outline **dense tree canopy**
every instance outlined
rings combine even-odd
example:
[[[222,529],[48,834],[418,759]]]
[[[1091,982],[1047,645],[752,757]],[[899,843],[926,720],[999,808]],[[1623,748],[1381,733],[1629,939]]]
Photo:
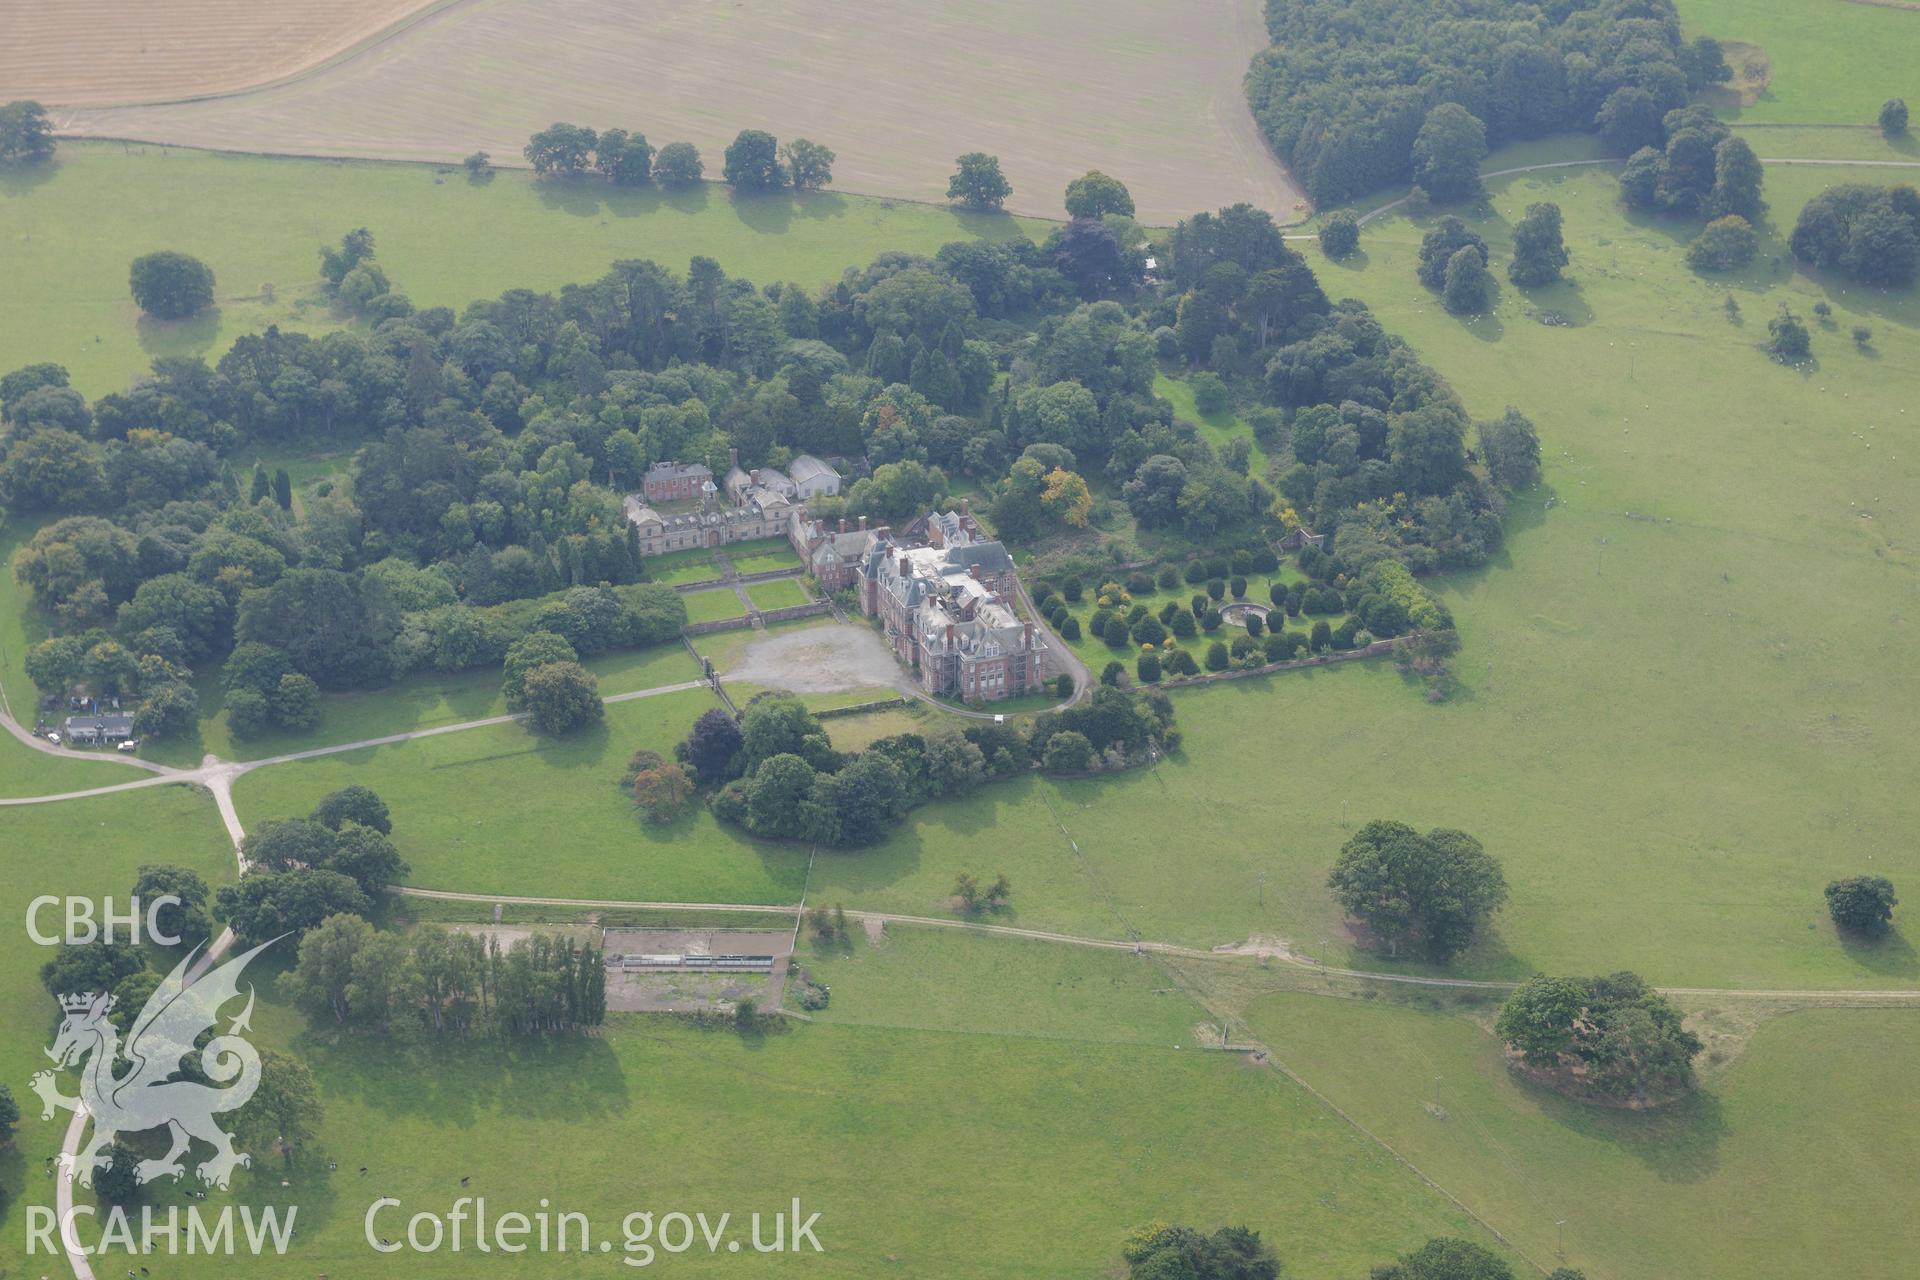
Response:
[[[1550,202],[1529,204],[1524,216],[1514,226],[1514,256],[1509,268],[1509,278],[1515,285],[1527,288],[1539,287],[1556,282],[1570,259],[1563,240],[1561,211],[1558,205]]]
[[[1065,192],[1064,205],[1071,219],[1096,219],[1115,214],[1131,217],[1135,212],[1135,204],[1124,183],[1095,169],[1070,182]]]
[[[188,255],[171,250],[147,254],[134,260],[130,270],[130,287],[133,298],[143,311],[159,319],[171,320],[187,317],[205,309],[213,303],[214,274],[205,264]]]
[[[751,192],[776,190],[787,184],[787,174],[780,162],[778,143],[772,135],[763,131],[748,129],[740,132],[724,153],[723,176],[736,190]],[[831,163],[831,153],[827,153],[827,164]]]
[[[53,155],[55,148],[52,126],[44,107],[38,102],[27,100],[14,100],[0,107],[0,165],[30,163],[45,160]]]
[[[1268,0],[1265,14],[1274,46],[1257,56],[1246,80],[1250,103],[1272,147],[1318,205],[1327,206],[1415,179],[1415,142],[1434,109],[1451,103],[1482,123],[1490,147],[1565,130],[1599,130],[1622,155],[1655,142],[1661,113],[1683,105],[1692,92],[1732,76],[1719,47],[1710,37],[1684,41],[1672,0],[1640,0],[1632,5],[1589,0],[1532,3],[1517,0]]]
[[[1501,867],[1470,835],[1449,829],[1435,829],[1423,835],[1398,821],[1375,820],[1365,825],[1346,842],[1328,882],[1342,906],[1387,947],[1419,946],[1430,959],[1443,963],[1468,945],[1508,894]]]
[[[1837,926],[1870,937],[1879,937],[1889,930],[1897,897],[1892,883],[1883,876],[1856,876],[1831,882],[1824,891],[1831,916]]]
[[[1920,195],[1909,185],[1882,187],[1865,184],[1842,184],[1819,192],[1801,209],[1789,243],[1795,257],[1813,266],[1837,270],[1867,284],[1903,286],[1913,284],[1920,261]]]
[[[1002,173],[997,157],[981,152],[970,152],[957,157],[957,170],[950,179],[947,194],[949,200],[958,200],[973,209],[998,209],[1012,192],[1012,187]]]
[[[1660,1101],[1693,1087],[1692,1060],[1703,1044],[1683,1027],[1682,1013],[1636,975],[1624,972],[1605,977],[1557,978],[1537,975],[1521,985],[1502,1008],[1495,1030],[1530,1066],[1562,1073],[1571,1087],[1617,1099]]]
[[[1459,104],[1450,102],[1437,105],[1428,114],[1412,146],[1413,181],[1436,200],[1461,201],[1483,193],[1478,167],[1488,152],[1485,125]]]

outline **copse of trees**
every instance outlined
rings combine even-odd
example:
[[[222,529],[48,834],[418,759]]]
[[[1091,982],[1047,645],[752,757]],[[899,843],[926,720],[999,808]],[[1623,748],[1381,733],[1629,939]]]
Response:
[[[1501,1009],[1495,1031],[1528,1066],[1551,1074],[1562,1089],[1643,1104],[1664,1102],[1693,1088],[1692,1058],[1703,1048],[1699,1039],[1684,1028],[1681,1011],[1632,972],[1621,972],[1606,977],[1558,978],[1536,975],[1520,986]]]
[[[575,178],[593,174],[617,185],[642,185],[654,180],[669,188],[683,188],[700,182],[704,172],[698,150],[685,141],[670,142],[656,151],[644,134],[616,127],[600,132],[584,126],[560,122],[533,134],[522,152],[536,174],[543,177]],[[829,182],[833,152],[798,138],[784,151],[797,187],[812,189]],[[771,136],[747,130],[740,138],[753,134],[756,140],[766,139],[765,152],[782,186],[787,178]],[[477,152],[466,161],[469,171],[480,175],[489,168],[486,152]]]
[[[263,822],[241,842],[245,872],[237,885],[223,886],[213,898],[212,920],[228,925],[244,943],[260,943],[285,933],[305,933],[333,915],[368,916],[389,887],[403,879],[410,870],[389,839],[392,827],[387,807],[377,794],[362,786],[351,786],[324,796],[308,817]]]
[[[1745,139],[1733,136],[1726,124],[1705,107],[1694,105],[1667,112],[1660,120],[1660,134],[1664,141],[1636,149],[1620,175],[1621,195],[1630,208],[1712,218],[1736,215],[1757,222],[1767,207],[1761,196],[1763,174],[1760,162]]]
[[[1415,180],[1417,138],[1435,110],[1450,105],[1484,123],[1484,145],[1496,146],[1567,130],[1600,131],[1623,154],[1655,142],[1661,113],[1685,105],[1691,93],[1732,76],[1718,43],[1707,37],[1685,41],[1672,0],[1654,0],[1629,6],[1555,5],[1486,0],[1270,0],[1265,10],[1273,46],[1256,57],[1246,80],[1250,104],[1273,149],[1319,206]]]
[[[0,165],[19,165],[40,162],[52,157],[56,146],[51,124],[44,107],[35,100],[13,100],[0,107]]]
[[[605,960],[597,948],[575,948],[570,938],[540,932],[504,949],[498,941],[428,923],[400,933],[378,930],[355,914],[328,916],[300,940],[297,965],[281,981],[281,990],[312,1016],[342,1028],[381,1034],[409,1031],[436,1036],[494,1035],[520,1037],[576,1033],[605,1023]]]
[[[212,270],[196,258],[174,251],[161,251],[137,257],[131,265],[129,281],[132,298],[144,312],[159,319],[174,320],[194,315],[212,305],[215,279]]]
[[[1473,837],[1456,830],[1437,828],[1424,834],[1396,821],[1376,820],[1365,825],[1346,842],[1327,882],[1346,911],[1394,956],[1403,948],[1418,948],[1430,961],[1445,963],[1470,944],[1508,895],[1501,867]]]
[[[1052,772],[1080,774],[1144,763],[1152,753],[1177,749],[1171,704],[1163,695],[1130,693],[1104,686],[1083,706],[1040,715],[1030,729],[983,722],[928,735],[904,734],[878,740],[856,755],[836,752],[816,719],[796,698],[764,695],[748,705],[737,724],[723,710],[704,713],[675,752],[703,786],[716,787],[708,803],[717,818],[765,838],[803,840],[832,847],[857,847],[877,842],[894,829],[912,808],[934,799],[965,794],[985,782],[1015,777],[1037,765]]]
[[[1799,261],[1816,267],[1838,271],[1864,284],[1904,287],[1913,283],[1920,260],[1920,194],[1907,184],[1885,187],[1866,184],[1842,184],[1819,192],[1801,210],[1790,238],[1790,250]]]
[[[1177,1277],[1203,1277],[1207,1280],[1279,1280],[1284,1268],[1272,1248],[1263,1242],[1258,1232],[1245,1227],[1222,1227],[1208,1235],[1193,1227],[1156,1221],[1130,1230],[1120,1250],[1130,1280],[1173,1280]]]

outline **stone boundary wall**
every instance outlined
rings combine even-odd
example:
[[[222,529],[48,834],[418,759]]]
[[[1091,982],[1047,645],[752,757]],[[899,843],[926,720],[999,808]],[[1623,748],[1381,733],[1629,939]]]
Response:
[[[903,707],[909,705],[908,700],[902,696],[890,699],[878,700],[844,707],[830,708],[814,712],[815,719],[826,719],[850,716],[881,710]]]
[[[831,613],[833,608],[828,602],[817,600],[805,604],[764,611],[756,614],[763,622],[770,623],[802,618],[819,616]]]

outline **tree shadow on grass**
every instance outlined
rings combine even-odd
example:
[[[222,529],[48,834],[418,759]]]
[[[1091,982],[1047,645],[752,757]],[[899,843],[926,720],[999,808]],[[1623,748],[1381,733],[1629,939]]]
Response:
[[[1709,1178],[1719,1169],[1719,1149],[1728,1129],[1718,1096],[1701,1089],[1663,1106],[1639,1111],[1580,1101],[1516,1073],[1513,1078],[1517,1087],[1539,1106],[1542,1113],[1561,1127],[1586,1138],[1608,1143],[1631,1155],[1664,1182],[1697,1183]]]
[[[1849,959],[1865,970],[1878,976],[1909,978],[1920,975],[1920,958],[1911,944],[1897,928],[1880,937],[1873,938],[1849,930],[1836,930],[1837,936]]]
[[[221,321],[221,309],[215,305],[182,319],[169,321],[142,314],[136,324],[137,339],[143,351],[150,357],[189,356],[204,354],[211,349],[219,333]]]
[[[534,186],[541,203],[550,209],[578,217],[598,216],[605,204],[608,188],[601,180],[584,178],[562,178],[536,179]]]
[[[775,235],[784,234],[791,229],[795,214],[795,201],[789,193],[749,194],[735,191],[730,195],[729,202],[734,213],[747,228],[760,234]]]
[[[61,167],[58,160],[25,164],[19,164],[0,166],[0,196],[15,197],[27,195],[54,178]]]
[[[504,1038],[481,1033],[442,1038],[411,1031],[393,1034],[309,1032],[296,1040],[295,1051],[312,1068],[325,1093],[352,1098],[372,1111],[389,1116],[421,1117],[440,1125],[471,1129],[494,1111],[510,1117],[571,1122],[579,1118],[622,1114],[630,1095],[618,1057],[605,1039],[574,1033],[542,1037]],[[342,1165],[371,1163],[368,1153],[335,1153]]]
[[[1583,290],[1577,281],[1564,278],[1554,284],[1532,289],[1514,288],[1519,295],[1533,306],[1528,317],[1537,320],[1545,313],[1556,313],[1568,323],[1552,327],[1584,327],[1591,324],[1595,314],[1585,299]]]

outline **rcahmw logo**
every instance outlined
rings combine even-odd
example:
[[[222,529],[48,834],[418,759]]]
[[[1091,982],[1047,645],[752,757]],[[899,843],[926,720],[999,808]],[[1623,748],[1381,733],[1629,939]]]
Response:
[[[52,1119],[56,1109],[72,1110],[91,1119],[92,1133],[70,1171],[83,1186],[91,1186],[95,1171],[112,1165],[112,1143],[121,1134],[166,1127],[172,1142],[164,1157],[140,1161],[135,1172],[141,1185],[163,1176],[180,1178],[186,1169],[179,1159],[196,1139],[213,1147],[213,1155],[195,1169],[203,1182],[225,1189],[236,1166],[251,1163],[213,1117],[244,1106],[258,1088],[262,1066],[258,1052],[238,1033],[249,1028],[255,993],[249,985],[245,1009],[198,1051],[199,1072],[211,1083],[175,1078],[203,1032],[217,1028],[221,1007],[239,996],[239,979],[248,963],[273,942],[268,941],[195,980],[190,972],[202,948],[196,947],[162,981],[131,1024],[124,1044],[110,1015],[115,1003],[109,992],[87,992],[62,995],[63,1022],[47,1055],[59,1068],[80,1067],[79,1097],[60,1094],[53,1070],[42,1070],[30,1082],[44,1104],[42,1119]],[[115,1075],[116,1061],[129,1063],[124,1075]]]

